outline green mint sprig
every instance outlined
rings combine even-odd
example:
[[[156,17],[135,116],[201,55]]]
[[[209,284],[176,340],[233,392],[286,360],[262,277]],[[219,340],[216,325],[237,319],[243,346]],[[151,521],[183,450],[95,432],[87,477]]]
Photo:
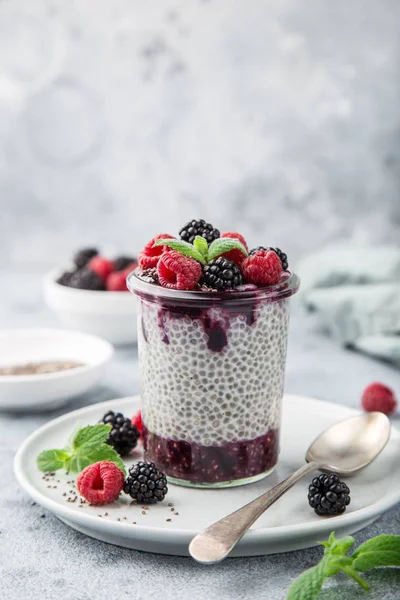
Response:
[[[102,461],[107,461],[115,463],[126,475],[125,466],[119,455],[110,445],[106,444],[111,429],[111,425],[101,424],[87,426],[78,430],[74,436],[71,443],[67,448],[46,450],[42,451],[37,458],[37,465],[39,469],[44,472],[53,472],[63,468],[68,472],[74,473],[78,473],[91,464]]]
[[[354,543],[355,539],[349,536],[337,540],[333,531],[328,541],[320,543],[325,547],[324,555],[320,562],[315,566],[307,570],[292,583],[288,591],[287,600],[314,600],[318,595],[326,578],[330,577],[340,572],[347,574],[352,578],[367,592],[370,588],[369,584],[358,574],[377,567],[400,566],[400,535],[382,535],[372,538],[359,546],[355,552],[349,557],[346,553]]]
[[[215,258],[233,249],[239,249],[246,257],[248,254],[246,248],[241,244],[239,240],[232,238],[219,238],[215,240],[209,245],[205,239],[201,236],[196,236],[192,245],[184,240],[170,239],[160,239],[155,242],[153,246],[167,246],[176,251],[184,255],[195,259],[203,264],[206,264]]]

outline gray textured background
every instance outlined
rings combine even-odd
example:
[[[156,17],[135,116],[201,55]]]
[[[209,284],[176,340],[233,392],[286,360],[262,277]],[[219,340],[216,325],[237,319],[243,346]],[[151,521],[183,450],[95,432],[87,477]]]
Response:
[[[156,230],[176,231],[179,224],[194,216],[205,216],[223,229],[238,227],[256,242],[284,246],[293,258],[332,239],[350,237],[359,242],[397,239],[400,223],[400,110],[399,55],[400,3],[395,0],[307,0],[186,1],[94,0],[3,0],[0,4],[0,246],[3,262],[45,264],[66,259],[72,248],[88,242],[101,244],[107,249],[137,250]]]

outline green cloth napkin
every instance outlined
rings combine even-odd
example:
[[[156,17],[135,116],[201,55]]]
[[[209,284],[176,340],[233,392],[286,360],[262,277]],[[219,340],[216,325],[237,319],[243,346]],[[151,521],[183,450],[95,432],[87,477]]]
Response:
[[[306,307],[310,310],[317,311],[325,328],[343,345],[350,346],[376,357],[387,360],[400,365],[400,248],[392,247],[377,247],[361,248],[343,245],[328,248],[309,256],[300,263],[298,271],[302,281],[301,296]]]

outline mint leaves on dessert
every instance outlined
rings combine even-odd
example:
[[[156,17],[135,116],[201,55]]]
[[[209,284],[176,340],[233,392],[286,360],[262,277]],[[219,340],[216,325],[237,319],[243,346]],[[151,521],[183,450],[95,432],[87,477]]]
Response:
[[[400,566],[400,535],[382,535],[372,538],[359,546],[355,552],[350,556],[346,554],[355,541],[354,537],[348,536],[337,540],[333,531],[327,542],[320,542],[325,548],[324,555],[319,563],[306,571],[292,583],[288,591],[287,600],[313,600],[317,598],[326,578],[330,577],[340,572],[346,574],[356,581],[367,592],[371,587],[358,573],[378,567]]]
[[[107,461],[112,462],[126,474],[125,466],[119,455],[112,447],[105,443],[109,436],[111,429],[111,425],[99,424],[87,426],[79,429],[73,438],[70,446],[64,449],[54,449],[42,451],[37,458],[37,465],[39,469],[44,472],[53,472],[65,467],[66,472],[78,473],[91,464],[102,461]]]
[[[183,240],[169,239],[160,239],[155,242],[153,246],[167,246],[176,251],[186,256],[193,258],[203,264],[206,264],[219,256],[233,249],[239,249],[246,257],[248,253],[244,246],[237,239],[231,238],[221,238],[215,239],[209,246],[204,237],[196,236],[192,244]]]

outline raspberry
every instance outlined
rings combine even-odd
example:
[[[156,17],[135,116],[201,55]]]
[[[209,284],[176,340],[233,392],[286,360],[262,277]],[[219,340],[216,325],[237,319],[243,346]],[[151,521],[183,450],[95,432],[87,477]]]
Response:
[[[170,250],[170,248],[166,246],[154,246],[155,242],[160,239],[175,239],[174,237],[168,234],[159,234],[148,242],[140,253],[138,258],[138,262],[141,269],[146,270],[157,266],[159,260],[162,254]]]
[[[186,290],[192,290],[200,280],[202,273],[202,269],[199,263],[193,259],[185,256],[175,251],[163,253],[157,265],[157,270],[161,286],[173,289]]]
[[[390,388],[379,382],[374,382],[366,387],[362,395],[361,403],[365,411],[369,412],[378,411],[387,415],[391,414],[396,410],[397,402],[394,392]]]
[[[258,250],[253,254],[248,256],[241,265],[244,277],[247,282],[262,285],[272,285],[279,282],[282,274],[282,264],[280,259],[275,252],[271,251]]]
[[[140,434],[141,435],[142,435],[143,429],[142,414],[140,410],[132,417],[131,421],[133,426],[134,425],[136,427]]]
[[[90,260],[88,264],[88,268],[95,273],[104,281],[106,281],[108,277],[114,270],[114,263],[110,260],[104,257],[100,256],[96,256]]]
[[[117,272],[111,273],[107,279],[106,286],[107,291],[128,291],[126,284],[127,271],[119,271]]]
[[[80,495],[86,499],[89,503],[99,505],[111,502],[117,498],[122,490],[124,483],[124,474],[115,464],[107,461],[102,461],[87,466],[80,474],[77,479],[77,488]]]
[[[246,257],[241,251],[237,249],[233,249],[221,255],[231,261],[240,266],[242,264]],[[240,233],[234,232],[226,232],[221,234],[221,238],[232,238],[237,239],[245,248],[248,252],[248,246],[246,241],[244,237]]]

